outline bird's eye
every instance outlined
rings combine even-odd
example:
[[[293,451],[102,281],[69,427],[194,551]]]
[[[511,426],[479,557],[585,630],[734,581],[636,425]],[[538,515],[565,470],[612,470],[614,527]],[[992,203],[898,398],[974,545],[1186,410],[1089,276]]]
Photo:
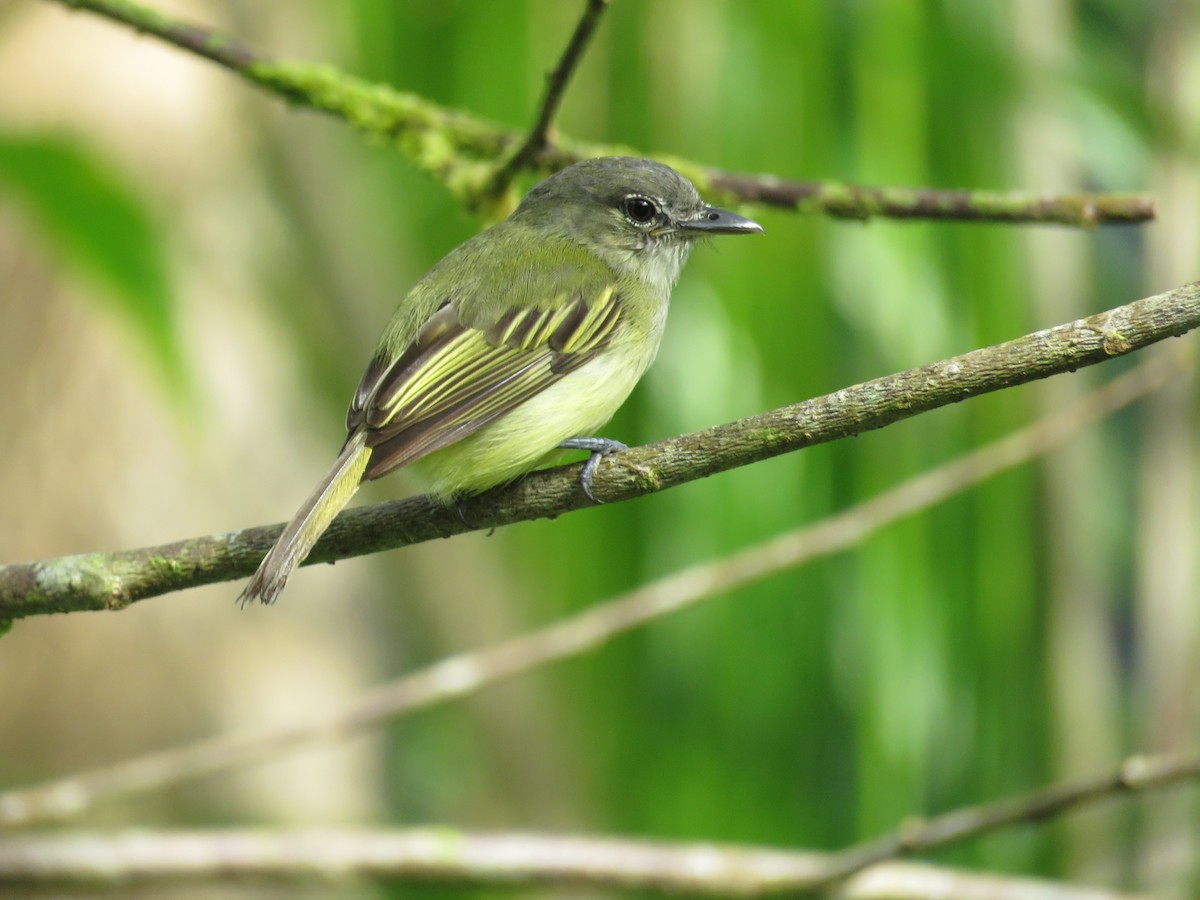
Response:
[[[644,197],[632,196],[624,199],[621,208],[625,215],[633,222],[639,224],[646,224],[652,221],[659,213],[659,207],[652,201]]]

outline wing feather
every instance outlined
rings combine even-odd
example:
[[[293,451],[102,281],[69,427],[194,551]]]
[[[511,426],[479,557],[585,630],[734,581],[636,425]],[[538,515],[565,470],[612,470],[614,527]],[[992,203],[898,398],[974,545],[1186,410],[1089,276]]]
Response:
[[[622,324],[623,310],[620,296],[610,284],[591,297],[579,296],[544,307],[529,307],[505,313],[488,322],[466,324],[454,302],[446,303],[424,324],[410,344],[391,362],[378,355],[367,368],[348,413],[347,424],[351,436],[362,431],[372,452],[363,480],[373,479],[464,438],[513,409],[580,366],[610,344]]]

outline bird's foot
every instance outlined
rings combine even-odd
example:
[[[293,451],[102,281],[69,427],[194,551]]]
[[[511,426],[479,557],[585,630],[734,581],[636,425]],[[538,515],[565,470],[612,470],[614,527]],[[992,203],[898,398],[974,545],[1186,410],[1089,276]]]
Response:
[[[596,504],[604,502],[593,495],[591,488],[594,475],[601,459],[610,454],[629,449],[626,444],[612,439],[589,437],[578,437],[563,441],[559,446],[562,449],[584,450],[590,453],[589,458],[585,464],[579,479],[580,485],[586,496]]]

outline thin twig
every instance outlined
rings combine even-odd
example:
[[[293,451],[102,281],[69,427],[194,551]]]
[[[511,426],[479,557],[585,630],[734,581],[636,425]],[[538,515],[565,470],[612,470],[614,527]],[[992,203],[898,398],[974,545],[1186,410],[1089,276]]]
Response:
[[[329,66],[271,59],[214,30],[182,22],[129,0],[54,0],[75,9],[87,10],[200,55],[237,73],[255,85],[291,103],[335,115],[376,138],[392,143],[469,207],[482,207],[494,201],[495,165],[523,142],[521,131],[500,126],[383,85],[356,78]],[[1144,194],[1087,194],[1045,195],[1026,192],[971,191],[857,186],[826,182],[791,181],[767,175],[728,172],[679,158],[659,157],[691,178],[710,202],[731,205],[751,203],[804,213],[821,213],[840,218],[888,217],[1021,223],[1046,223],[1086,227],[1103,224],[1143,222],[1154,218],[1154,202]],[[605,155],[630,155],[629,147],[575,141],[561,136],[525,162],[539,174],[547,174],[580,159]]]
[[[602,500],[611,503],[646,495],[796,450],[873,430],[954,402],[1104,361],[1200,326],[1200,282],[1080,320],[717,427],[611,455],[601,464],[592,490]],[[137,550],[90,554],[0,566],[0,621],[47,613],[122,608],[147,597],[249,575],[278,536],[281,525],[257,527]],[[533,474],[508,487],[491,491],[463,503],[461,513],[424,496],[343,511],[310,555],[308,563],[329,562],[477,529],[560,515],[592,504],[578,487],[578,464]]]
[[[595,32],[603,13],[608,8],[609,0],[587,0],[583,13],[569,42],[557,66],[547,77],[546,89],[537,118],[525,142],[497,171],[492,189],[498,195],[507,189],[517,174],[536,160],[549,144],[551,130],[566,88]]]
[[[1014,825],[1036,823],[1095,802],[1128,793],[1142,792],[1200,778],[1200,756],[1176,754],[1133,756],[1120,765],[1115,772],[1049,787],[998,802],[960,809],[929,819],[914,818],[905,821],[893,834],[846,849],[831,856],[826,884],[841,880],[885,860],[939,849]]]
[[[44,887],[71,884],[125,888],[200,880],[343,884],[354,879],[383,878],[413,882],[449,882],[480,887],[550,886],[713,896],[757,897],[804,891],[823,883],[831,855],[748,846],[657,842],[520,833],[483,834],[444,827],[384,831],[321,829],[291,831],[235,830],[205,831],[70,832],[0,838],[0,884]],[[897,862],[877,865],[839,887],[838,896],[857,900],[953,897],[962,900],[1003,897],[1007,900],[1127,900],[1128,895],[1060,882]]]
[[[1133,224],[1155,218],[1154,202],[1141,194],[1106,194],[1099,204],[1097,194],[1035,194],[1025,191],[1001,191],[859,186],[834,182],[806,182],[706,169],[697,177],[705,195],[715,202],[733,201],[811,214],[820,213],[834,218],[866,221],[873,218],[945,220],[1018,224],[1030,222],[1088,227],[1104,224]]]
[[[233,37],[205,27],[185,22],[147,7],[123,0],[57,0],[68,7],[90,11],[130,26],[137,32],[149,34],[234,71],[243,72],[264,59],[247,45]]]
[[[153,753],[30,788],[0,793],[0,826],[24,826],[76,816],[103,799],[157,788],[295,752],[312,745],[346,737],[380,722],[475,692],[522,673],[594,649],[628,631],[741,586],[853,546],[887,524],[920,511],[991,476],[1059,446],[1084,427],[1128,404],[1166,382],[1180,365],[1174,354],[1160,354],[1072,405],[1006,437],[916,477],[844,512],[718,560],[707,562],[650,583],[563,620],[481,650],[457,654],[371,690],[350,705],[312,722],[241,735],[229,735]]]

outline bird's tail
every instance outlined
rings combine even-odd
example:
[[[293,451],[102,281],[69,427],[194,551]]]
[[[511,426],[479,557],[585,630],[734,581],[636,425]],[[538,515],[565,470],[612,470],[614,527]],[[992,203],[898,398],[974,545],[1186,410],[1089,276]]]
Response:
[[[240,595],[239,600],[242,604],[258,599],[264,604],[272,604],[284,587],[292,571],[306,558],[313,546],[357,490],[371,454],[370,448],[366,447],[362,433],[352,436],[324,479],[287,525]]]

